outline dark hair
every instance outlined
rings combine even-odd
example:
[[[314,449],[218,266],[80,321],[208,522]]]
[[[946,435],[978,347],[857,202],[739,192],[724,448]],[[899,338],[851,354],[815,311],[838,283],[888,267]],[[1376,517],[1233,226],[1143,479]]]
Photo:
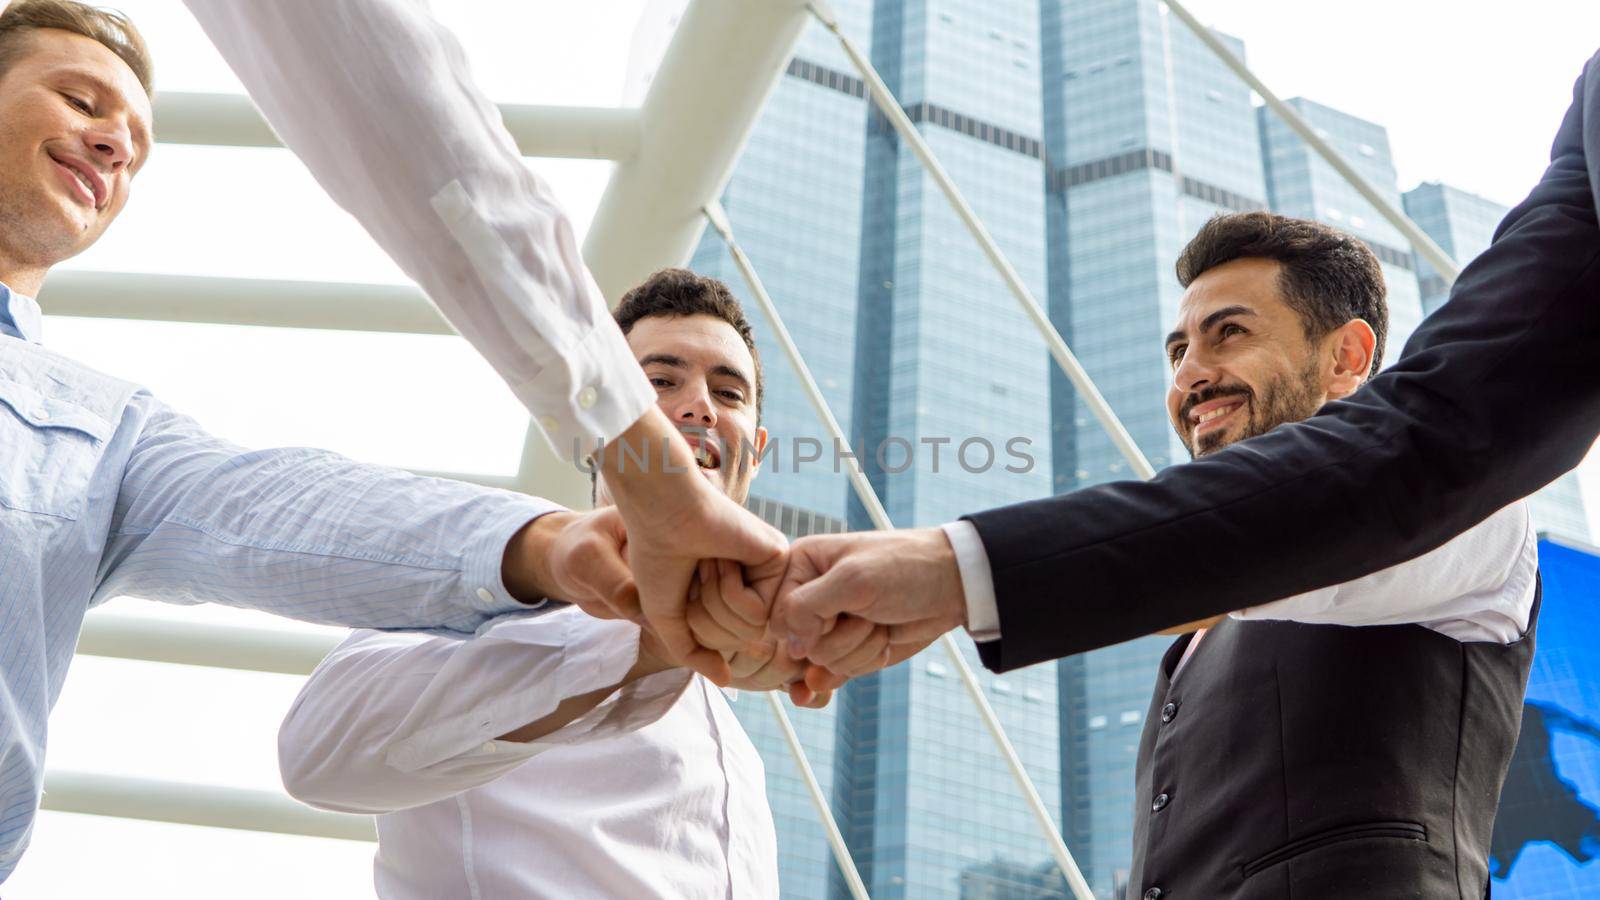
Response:
[[[680,268],[667,268],[655,273],[624,296],[613,312],[614,317],[624,334],[628,334],[637,322],[645,318],[708,315],[728,323],[742,338],[750,353],[755,366],[754,372],[757,416],[760,416],[764,392],[764,376],[752,329],[739,302],[723,282]]]
[[[0,78],[26,50],[24,38],[28,32],[41,29],[62,30],[95,40],[113,52],[129,66],[148,95],[153,96],[153,66],[148,49],[141,35],[128,18],[118,11],[99,8],[71,0],[15,0],[0,12]]]
[[[1178,282],[1186,288],[1204,272],[1240,258],[1270,259],[1281,264],[1280,287],[1289,305],[1301,316],[1308,339],[1315,341],[1358,317],[1372,327],[1376,337],[1370,376],[1379,366],[1384,355],[1388,318],[1385,281],[1377,258],[1360,239],[1317,222],[1258,211],[1214,216],[1185,247],[1176,264]]]

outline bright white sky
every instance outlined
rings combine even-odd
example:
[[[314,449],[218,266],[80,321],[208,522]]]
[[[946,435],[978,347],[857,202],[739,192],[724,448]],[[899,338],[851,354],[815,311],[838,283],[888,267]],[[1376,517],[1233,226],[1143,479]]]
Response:
[[[1280,0],[1190,0],[1198,17],[1246,40],[1252,67],[1284,97],[1302,94],[1388,126],[1404,190],[1423,180],[1443,180],[1508,204],[1519,200],[1539,175],[1574,79],[1600,39],[1600,6],[1584,0],[1530,0],[1508,5],[1348,0],[1339,4],[1284,3]],[[323,445],[369,461],[442,470],[510,473],[516,466],[525,419],[501,382],[456,338],[329,333],[52,318],[45,327],[51,346],[121,376],[142,382],[219,433],[250,445]],[[152,159],[129,211],[101,244],[71,266],[89,269],[377,282],[401,281],[396,269],[284,151],[163,147]],[[50,767],[276,790],[275,725],[298,688],[295,678],[85,658],[78,659],[52,722]],[[370,845],[43,813],[32,849],[4,890],[7,898],[346,898],[370,896]],[[646,0],[526,1],[452,0],[434,5],[470,49],[480,84],[499,102],[607,105],[621,97],[632,28]],[[240,88],[177,0],[126,0],[118,4],[140,24],[155,50],[161,88],[178,91],[236,91]],[[538,161],[535,165],[554,182],[583,232],[609,173],[606,163]],[[296,629],[309,628],[253,614],[116,601],[117,612]],[[1600,497],[1588,490],[1593,519]]]

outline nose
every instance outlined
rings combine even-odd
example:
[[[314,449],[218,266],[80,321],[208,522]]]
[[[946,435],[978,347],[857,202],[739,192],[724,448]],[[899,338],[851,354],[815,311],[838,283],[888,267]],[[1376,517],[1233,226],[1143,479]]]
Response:
[[[130,163],[133,155],[133,147],[131,135],[127,127],[123,124],[106,121],[97,121],[83,134],[83,140],[88,150],[88,156],[113,174],[119,172]]]
[[[1184,351],[1183,358],[1174,371],[1173,386],[1180,393],[1189,393],[1216,382],[1218,377],[1212,361],[1208,359],[1203,349],[1190,347]]]
[[[679,421],[707,428],[715,426],[717,422],[716,408],[706,384],[700,383],[688,387],[679,399],[675,413]]]

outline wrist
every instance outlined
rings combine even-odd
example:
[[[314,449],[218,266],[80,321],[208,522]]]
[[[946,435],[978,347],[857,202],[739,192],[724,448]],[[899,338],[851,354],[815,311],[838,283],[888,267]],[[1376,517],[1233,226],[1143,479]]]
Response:
[[[933,596],[943,598],[940,623],[947,625],[950,630],[968,625],[968,610],[966,593],[957,553],[946,532],[941,528],[925,529],[933,556],[932,570],[937,573],[938,582]]]
[[[692,451],[677,429],[658,407],[653,406],[626,431],[604,447],[593,457],[596,468],[620,508],[636,507],[665,492],[680,494],[686,483],[691,489],[703,483]]]
[[[551,512],[533,519],[516,532],[508,543],[502,561],[502,581],[513,598],[525,604],[531,604],[559,595],[550,564],[552,547],[561,534],[580,514],[564,510]]]
[[[678,667],[665,660],[650,649],[651,641],[646,639],[641,628],[641,637],[636,661],[626,676],[626,681],[631,682],[664,671]]]

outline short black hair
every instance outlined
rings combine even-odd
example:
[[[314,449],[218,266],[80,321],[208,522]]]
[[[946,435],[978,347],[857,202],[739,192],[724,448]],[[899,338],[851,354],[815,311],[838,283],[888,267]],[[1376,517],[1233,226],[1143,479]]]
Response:
[[[645,318],[708,315],[726,322],[739,334],[749,351],[755,366],[754,374],[757,416],[759,420],[764,394],[764,375],[752,328],[746,317],[742,306],[723,282],[680,268],[667,268],[656,272],[645,281],[628,292],[614,309],[613,314],[624,335],[628,334],[637,322]]]
[[[1259,211],[1213,216],[1183,250],[1176,263],[1177,280],[1185,288],[1206,271],[1240,258],[1272,259],[1281,265],[1280,286],[1288,304],[1301,316],[1308,339],[1315,341],[1356,318],[1372,326],[1376,339],[1369,377],[1380,365],[1384,355],[1388,322],[1385,282],[1379,262],[1370,248],[1356,237],[1314,221]]]

